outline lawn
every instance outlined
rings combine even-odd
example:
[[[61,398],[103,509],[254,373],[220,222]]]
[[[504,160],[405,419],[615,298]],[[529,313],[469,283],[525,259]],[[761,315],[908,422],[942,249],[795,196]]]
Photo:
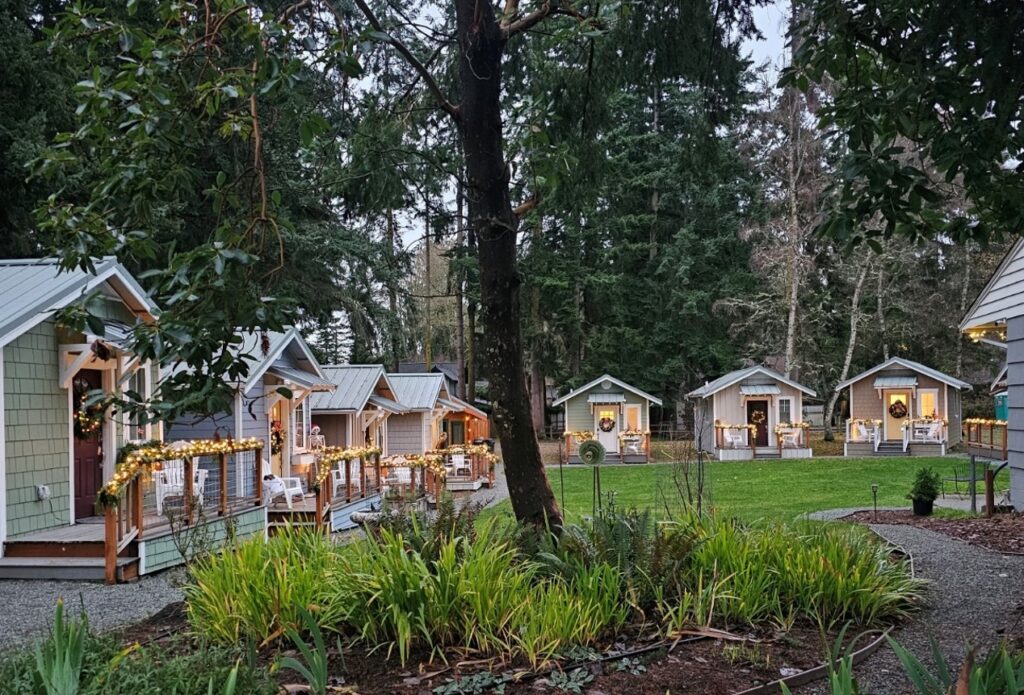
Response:
[[[707,486],[712,504],[719,512],[750,521],[758,519],[791,519],[801,513],[826,509],[862,506],[869,509],[872,502],[871,484],[878,483],[878,506],[910,506],[905,497],[917,469],[923,466],[932,467],[944,477],[951,477],[954,458],[828,458],[781,461],[715,462],[707,464]],[[601,471],[601,487],[605,495],[614,491],[619,505],[654,508],[661,516],[666,516],[666,509],[676,511],[682,507],[673,478],[678,468],[672,465],[649,464],[605,466]],[[566,466],[560,471],[558,467],[547,467],[549,479],[568,521],[579,521],[582,516],[591,514],[593,507],[593,475],[590,467]],[[510,512],[508,500],[497,506],[494,513]],[[564,476],[564,495],[561,481]]]

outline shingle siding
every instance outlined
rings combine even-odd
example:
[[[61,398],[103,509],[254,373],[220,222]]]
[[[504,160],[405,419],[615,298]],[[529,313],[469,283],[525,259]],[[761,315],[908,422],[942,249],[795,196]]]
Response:
[[[142,560],[141,574],[148,574],[182,564],[183,560],[176,547],[173,535],[166,535],[140,542],[140,556]],[[241,541],[254,536],[266,534],[267,522],[266,507],[258,507],[248,511],[234,515],[231,519],[234,525],[234,540]],[[218,519],[209,521],[211,528],[211,541],[214,549],[222,548],[228,540],[224,520]]]
[[[70,523],[69,437],[70,419],[68,391],[59,387],[57,363],[58,347],[57,330],[54,321],[45,321],[14,340],[3,349],[7,507],[7,531],[9,537]],[[37,501],[35,487],[38,483],[48,485],[52,494],[49,500]]]
[[[388,451],[390,455],[405,454],[424,454],[424,426],[430,426],[423,423],[430,415],[422,413],[411,413],[400,415],[391,415],[388,420]]]

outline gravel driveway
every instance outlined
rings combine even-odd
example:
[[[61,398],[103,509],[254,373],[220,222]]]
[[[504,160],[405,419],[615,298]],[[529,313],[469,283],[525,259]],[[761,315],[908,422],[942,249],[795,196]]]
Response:
[[[105,631],[144,619],[158,612],[168,604],[183,600],[182,591],[172,583],[178,572],[165,572],[154,576],[144,577],[135,583],[112,585],[78,581],[13,580],[0,581],[0,652],[14,647],[31,645],[38,637],[48,634],[52,624],[57,598],[64,597],[66,615],[77,616],[81,607],[85,608],[93,630]]]
[[[998,642],[1003,632],[1015,632],[1021,617],[1021,593],[1024,586],[1024,557],[1004,555],[977,547],[932,531],[905,525],[872,525],[874,531],[912,554],[917,575],[931,581],[927,597],[929,606],[897,632],[895,638],[927,664],[931,664],[930,637],[935,637],[953,673],[962,664],[967,641],[984,649]],[[857,667],[856,672],[863,694],[916,694],[891,650],[885,646]],[[798,693],[829,693],[821,682],[799,689]]]

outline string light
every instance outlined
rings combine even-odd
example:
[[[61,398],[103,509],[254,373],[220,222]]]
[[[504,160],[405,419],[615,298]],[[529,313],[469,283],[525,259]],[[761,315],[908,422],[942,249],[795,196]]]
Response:
[[[367,459],[379,456],[382,452],[381,448],[373,447],[347,448],[333,447],[325,447],[317,458],[317,475],[314,484],[318,489],[326,482],[335,463],[358,458],[361,464]]]
[[[566,431],[565,435],[579,442],[580,443],[594,439],[594,433],[590,431]]]
[[[778,423],[774,429],[775,434],[779,435],[789,430],[800,429],[808,429],[811,427],[811,423],[804,421],[798,421],[789,423],[786,422]]]

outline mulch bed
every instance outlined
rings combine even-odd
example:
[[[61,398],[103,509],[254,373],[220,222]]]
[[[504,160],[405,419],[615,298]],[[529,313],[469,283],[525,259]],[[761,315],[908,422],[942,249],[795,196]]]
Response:
[[[1024,514],[1014,513],[999,513],[990,518],[981,517],[959,518],[941,518],[932,516],[924,517],[914,516],[910,510],[879,511],[876,516],[873,512],[867,511],[858,512],[847,517],[842,520],[866,524],[906,524],[934,531],[998,552],[1016,554],[1024,554]]]
[[[678,643],[670,653],[671,644],[632,658],[624,668],[621,660],[572,665],[587,670],[593,677],[582,690],[593,695],[625,693],[632,695],[663,695],[667,692],[700,695],[718,695],[738,692],[820,665],[824,653],[819,634],[812,628],[797,627],[785,634],[742,634],[746,641],[707,639]],[[406,666],[399,665],[397,658],[387,659],[385,650],[370,654],[363,650],[347,649],[342,657],[332,658],[331,666],[338,692],[378,695],[393,693],[404,695],[428,695],[451,680],[486,670],[496,674],[513,673],[523,679],[506,683],[505,692],[511,694],[559,692],[546,681],[546,675],[532,677],[526,664],[503,664],[490,661],[459,661],[459,656],[450,656],[447,664],[424,651],[412,654]],[[127,643],[157,644],[176,639],[179,649],[181,636],[188,628],[182,603],[169,606],[156,615],[121,631],[121,638]],[[296,675],[286,671],[277,674],[282,685],[298,682]],[[619,645],[618,650],[634,649],[643,645]],[[274,655],[266,654],[268,662]]]

